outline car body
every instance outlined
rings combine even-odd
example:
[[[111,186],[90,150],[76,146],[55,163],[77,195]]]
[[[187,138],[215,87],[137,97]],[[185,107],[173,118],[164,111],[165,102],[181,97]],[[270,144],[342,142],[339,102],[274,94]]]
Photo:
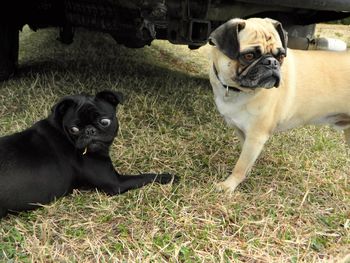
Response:
[[[192,48],[197,48],[205,44],[210,33],[221,24],[231,18],[236,17],[246,18],[253,17],[269,17],[279,20],[288,31],[291,38],[310,38],[314,31],[314,23],[344,18],[350,16],[350,0],[266,0],[262,1],[256,0],[130,0],[32,0],[24,1],[14,0],[2,6],[0,16],[0,80],[4,80],[10,77],[16,70],[18,58],[18,30],[27,24],[34,30],[49,27],[55,27],[59,28],[61,43],[70,44],[73,40],[75,27],[81,27],[111,34],[118,43],[133,48],[140,48],[150,44],[155,39],[162,39],[167,40],[174,44],[184,44]]]

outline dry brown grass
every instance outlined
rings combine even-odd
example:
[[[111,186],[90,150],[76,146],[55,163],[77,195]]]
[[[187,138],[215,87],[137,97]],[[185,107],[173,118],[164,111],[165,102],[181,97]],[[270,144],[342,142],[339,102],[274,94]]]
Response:
[[[55,41],[56,34],[52,29],[37,33],[25,31],[21,36],[21,71],[17,78],[0,85],[0,135],[7,134],[26,128],[35,121],[46,116],[52,104],[61,96],[81,92],[93,93],[106,88],[118,89],[126,94],[127,100],[118,113],[121,124],[120,135],[113,145],[111,153],[113,161],[120,172],[127,173],[168,171],[179,175],[182,179],[178,185],[153,185],[118,196],[110,197],[98,192],[77,192],[38,210],[7,217],[0,222],[0,262],[337,262],[350,251],[350,217],[349,156],[341,134],[328,128],[307,127],[274,136],[269,142],[247,181],[232,196],[216,192],[213,185],[227,176],[240,154],[237,140],[216,111],[207,75],[207,50],[190,51],[184,47],[157,41],[152,46],[139,50],[131,50],[115,45],[112,39],[105,35],[80,32],[73,46],[63,47]]]
[[[323,36],[333,38],[340,39],[346,42],[348,47],[350,46],[350,25],[342,25],[324,24],[320,24],[316,26],[315,36],[317,37],[321,37]]]

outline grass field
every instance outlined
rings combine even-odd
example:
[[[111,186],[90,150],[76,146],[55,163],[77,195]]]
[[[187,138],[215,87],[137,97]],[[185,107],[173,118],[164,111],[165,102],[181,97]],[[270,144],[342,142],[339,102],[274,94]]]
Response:
[[[177,185],[152,185],[111,198],[98,191],[76,191],[71,195],[38,210],[9,216],[0,221],[0,262],[337,262],[350,252],[350,194],[349,179],[350,165],[349,152],[345,146],[342,134],[326,127],[306,127],[275,135],[268,143],[248,179],[232,195],[216,192],[214,183],[224,179],[232,169],[239,155],[239,144],[231,129],[226,126],[215,107],[207,75],[207,51],[206,47],[191,52],[185,47],[157,41],[150,47],[134,50],[119,46],[107,35],[79,31],[72,46],[64,46],[56,41],[56,30],[45,30],[35,33],[26,29],[21,35],[20,72],[14,79],[0,84],[0,134],[5,135],[24,129],[48,114],[52,105],[62,96],[83,92],[92,93],[108,88],[122,91],[127,99],[118,112],[121,125],[120,133],[111,150],[112,160],[120,173],[157,172],[166,171],[179,175],[181,179]]]

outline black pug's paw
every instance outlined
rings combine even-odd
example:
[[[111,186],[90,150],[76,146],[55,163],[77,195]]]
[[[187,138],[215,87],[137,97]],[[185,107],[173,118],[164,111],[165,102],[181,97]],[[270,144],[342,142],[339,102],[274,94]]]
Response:
[[[156,175],[155,182],[162,184],[167,184],[171,182],[175,183],[179,182],[180,178],[176,175],[174,175],[167,173],[164,173]]]

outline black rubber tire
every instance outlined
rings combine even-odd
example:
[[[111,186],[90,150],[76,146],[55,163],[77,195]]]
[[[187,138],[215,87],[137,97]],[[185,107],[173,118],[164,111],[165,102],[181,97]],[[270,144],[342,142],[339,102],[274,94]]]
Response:
[[[310,39],[314,37],[315,29],[316,25],[315,24],[311,24],[309,25],[302,26],[300,25],[293,25],[286,28],[286,29],[288,32],[288,36],[291,37],[305,37]]]
[[[293,25],[289,27],[287,27],[288,33],[288,47],[292,49],[295,49],[306,50],[309,48],[310,40],[314,38],[315,29],[316,25],[315,24],[311,24],[303,26],[299,25]]]
[[[6,80],[13,76],[18,66],[19,39],[19,30],[14,26],[4,24],[0,24],[0,81]]]

